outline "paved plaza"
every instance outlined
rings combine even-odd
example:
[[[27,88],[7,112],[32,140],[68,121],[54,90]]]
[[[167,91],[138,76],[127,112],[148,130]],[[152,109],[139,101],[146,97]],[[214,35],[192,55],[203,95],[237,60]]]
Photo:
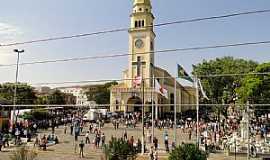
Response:
[[[43,151],[36,149],[38,155],[37,160],[74,160],[79,159],[102,160],[102,150],[94,148],[93,144],[87,144],[85,148],[85,158],[79,158],[79,150],[77,147],[77,151],[75,151],[74,136],[68,134],[64,134],[63,127],[59,127],[55,131],[59,138],[60,144],[48,147],[47,151]],[[125,129],[127,129],[128,137],[133,136],[136,141],[140,137],[142,133],[142,129],[138,127],[134,129],[132,128],[126,128],[122,126],[116,131],[111,124],[105,124],[105,128],[102,128],[102,132],[104,132],[106,136],[106,142],[108,142],[111,136],[118,137],[122,137]],[[167,159],[167,155],[164,150],[163,134],[164,130],[155,129],[155,135],[159,141],[159,159]],[[189,143],[195,142],[195,135],[194,132],[191,141],[188,140],[188,133],[183,133],[179,128],[177,131],[177,144],[184,142]],[[222,153],[217,154],[210,154],[210,160],[233,160],[235,157],[229,157]],[[1,153],[0,160],[10,160],[9,156],[13,153],[11,152],[16,148],[12,147],[8,149],[4,149]],[[169,139],[169,143],[171,143],[173,139],[173,129],[168,129]],[[51,131],[50,129],[46,131],[40,131],[39,134],[42,135],[46,134],[47,136]],[[85,139],[84,134],[88,128],[84,128],[83,134],[79,137],[79,140]],[[138,159],[148,159],[148,157],[139,155]],[[247,159],[244,157],[237,157],[238,160]],[[90,135],[90,141],[93,140],[93,134]],[[147,129],[146,132],[147,134]]]

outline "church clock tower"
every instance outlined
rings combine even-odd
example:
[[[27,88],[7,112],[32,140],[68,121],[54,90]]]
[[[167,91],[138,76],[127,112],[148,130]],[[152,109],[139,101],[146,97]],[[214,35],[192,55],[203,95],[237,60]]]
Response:
[[[128,77],[133,80],[136,76],[140,76],[147,79],[145,79],[145,87],[151,87],[151,79],[147,78],[152,77],[153,72],[154,58],[154,54],[148,54],[154,51],[154,44],[155,34],[153,30],[153,25],[154,17],[152,13],[152,8],[150,0],[133,0],[133,10],[131,16],[130,14],[131,20],[131,24],[129,32],[129,53],[131,54],[129,57],[129,64]],[[132,80],[128,84],[131,89],[132,86]]]

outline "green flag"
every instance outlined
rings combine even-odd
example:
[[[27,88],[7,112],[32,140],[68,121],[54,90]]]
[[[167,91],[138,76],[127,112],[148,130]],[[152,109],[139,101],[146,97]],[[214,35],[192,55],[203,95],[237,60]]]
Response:
[[[178,77],[189,81],[193,83],[194,81],[193,80],[184,69],[181,65],[178,64],[177,67]]]

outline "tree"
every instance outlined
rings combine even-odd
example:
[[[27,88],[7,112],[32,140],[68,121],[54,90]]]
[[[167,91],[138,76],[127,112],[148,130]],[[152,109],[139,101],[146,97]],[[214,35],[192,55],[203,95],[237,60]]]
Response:
[[[37,98],[34,91],[33,87],[30,86],[26,84],[22,83],[18,83],[17,86],[17,93],[16,104],[34,104]],[[11,104],[13,103],[14,93],[15,84],[13,83],[5,83],[0,85],[0,99],[1,103],[6,104]]]
[[[135,148],[134,149],[133,145],[129,145],[128,142],[122,139],[114,138],[112,138],[108,144],[104,146],[103,151],[105,155],[105,159],[108,160],[134,160],[136,157],[136,153],[137,155]]]
[[[58,90],[56,90],[51,93],[43,95],[39,95],[37,98],[36,102],[34,103],[39,104],[43,104],[41,105],[50,104],[76,104],[76,97],[73,95],[68,93],[64,93]]]
[[[239,96],[239,102],[242,103],[246,103],[248,100],[252,102],[250,103],[261,104],[269,104],[270,102],[270,75],[268,74],[252,74],[248,75],[242,80],[241,87],[237,89],[237,92]],[[257,66],[254,72],[257,73],[261,73],[270,72],[270,63],[264,63]],[[262,108],[264,107],[260,107],[258,108]]]
[[[89,101],[94,101],[98,104],[109,104],[110,102],[110,87],[114,85],[117,85],[117,82],[114,81],[114,82],[105,83],[104,85],[96,86],[98,87],[94,90],[90,90],[89,88],[86,92],[86,96],[87,95]]]
[[[65,94],[58,90],[53,91],[51,94],[50,93],[47,97],[47,104],[52,104],[57,105],[58,103],[58,105],[62,104],[66,104],[66,101]]]
[[[170,154],[168,159],[171,160],[206,160],[207,158],[207,157],[206,153],[200,150],[199,149],[195,144],[182,144],[174,149]]]
[[[49,103],[48,100],[48,95],[42,95],[38,96],[36,101],[35,104],[44,105]]]
[[[46,110],[43,110],[41,107],[40,109],[36,109],[29,112],[25,112],[22,116],[21,118],[33,120],[42,120],[46,119],[46,120],[54,117],[53,116],[52,114],[48,114],[50,113]]]
[[[222,58],[218,58],[214,60],[207,61],[205,60],[201,63],[195,66],[193,66],[193,75],[211,75],[236,74],[243,74],[248,73],[252,71],[256,68],[258,64],[256,62],[249,60],[239,59],[235,59],[232,57],[224,57]],[[205,76],[203,77],[199,77],[206,92],[206,93],[210,99],[209,101],[204,100],[200,100],[200,103],[210,103],[217,104],[226,103],[230,103],[235,95],[235,88],[242,84],[241,83],[242,77],[240,76],[212,76],[214,77],[209,76]]]

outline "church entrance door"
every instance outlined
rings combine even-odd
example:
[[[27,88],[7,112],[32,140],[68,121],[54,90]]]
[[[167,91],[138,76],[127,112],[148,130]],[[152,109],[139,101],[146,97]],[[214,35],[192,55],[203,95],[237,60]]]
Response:
[[[138,97],[134,97],[134,96],[130,98],[129,98],[127,102],[127,106],[128,104],[127,109],[128,107],[127,112],[142,112],[142,100]]]

